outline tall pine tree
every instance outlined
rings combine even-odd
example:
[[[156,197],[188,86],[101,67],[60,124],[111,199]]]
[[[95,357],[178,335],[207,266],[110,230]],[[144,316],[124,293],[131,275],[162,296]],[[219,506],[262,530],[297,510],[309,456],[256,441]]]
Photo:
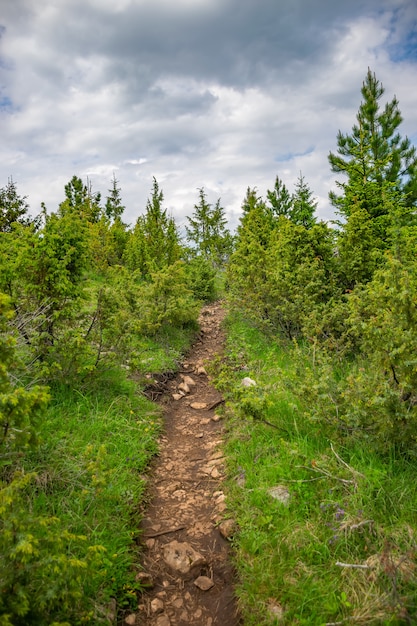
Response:
[[[316,222],[314,215],[317,208],[317,202],[314,198],[309,186],[306,182],[301,172],[297,181],[294,193],[292,197],[292,206],[289,214],[291,221],[308,229],[312,227]]]
[[[27,224],[28,220],[26,216],[29,207],[26,201],[26,197],[19,196],[16,185],[12,178],[10,178],[7,185],[0,189],[0,232],[10,232],[12,229],[12,224],[17,222]]]
[[[144,278],[149,278],[151,274],[175,263],[181,257],[181,249],[179,236],[175,220],[167,214],[167,210],[163,208],[164,193],[159,187],[157,180],[153,177],[153,186],[151,198],[147,201],[145,214],[139,217],[127,243],[125,253],[125,259],[129,268],[133,270],[138,269]]]
[[[187,240],[193,243],[197,253],[207,260],[211,261],[214,266],[222,266],[226,261],[231,251],[232,243],[232,238],[226,226],[227,222],[224,210],[221,206],[219,198],[214,206],[210,205],[207,201],[207,195],[202,187],[199,191],[199,203],[194,206],[194,211],[192,217],[187,217],[188,221],[188,225],[186,229]]]
[[[341,195],[331,192],[329,199],[343,217],[349,217],[352,205],[352,198],[374,218],[387,213],[383,195],[387,183],[405,195],[407,206],[415,206],[417,199],[417,157],[416,150],[407,137],[402,138],[398,131],[402,118],[396,96],[381,109],[380,101],[384,93],[384,88],[369,68],[361,91],[363,98],[357,114],[357,123],[353,125],[351,134],[345,134],[339,131],[337,136],[338,154],[330,152],[329,161],[333,172],[341,173],[347,176],[347,182],[337,182]]]
[[[65,187],[65,192],[66,200],[60,206],[59,211],[61,216],[69,212],[74,211],[78,212],[79,216],[87,222],[94,223],[99,221],[102,211],[100,206],[101,196],[100,192],[93,192],[91,181],[87,180],[85,185],[80,178],[74,175],[69,183]]]
[[[114,221],[118,218],[120,219],[123,213],[125,208],[122,202],[121,194],[121,190],[118,185],[119,182],[113,173],[112,183],[112,187],[108,191],[108,195],[106,199],[105,210],[105,214],[109,220]]]
[[[276,176],[275,182],[273,190],[267,190],[267,198],[272,212],[275,217],[281,217],[279,216],[289,217],[292,209],[292,197],[286,186],[280,178]]]

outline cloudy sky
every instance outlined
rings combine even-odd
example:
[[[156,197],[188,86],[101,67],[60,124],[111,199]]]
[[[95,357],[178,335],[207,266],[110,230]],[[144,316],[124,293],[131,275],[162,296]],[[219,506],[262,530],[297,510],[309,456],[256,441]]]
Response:
[[[327,192],[334,187],[335,176],[329,169],[327,154],[336,148],[336,133],[350,131],[361,99],[360,88],[369,66],[385,86],[384,102],[397,95],[404,120],[400,130],[417,146],[417,0],[0,0],[0,188],[12,176],[21,195],[27,195],[32,214],[37,214],[42,200],[53,211],[64,197],[64,186],[74,174],[92,182],[93,190],[106,194],[115,173],[126,206],[125,221],[133,223],[144,209],[154,175],[165,193],[165,204],[181,225],[192,212],[200,187],[204,187],[211,203],[220,197],[233,227],[239,218],[240,208],[247,186],[256,187],[263,197],[278,175],[292,191],[300,170],[319,201],[319,216],[325,220],[332,216]]]

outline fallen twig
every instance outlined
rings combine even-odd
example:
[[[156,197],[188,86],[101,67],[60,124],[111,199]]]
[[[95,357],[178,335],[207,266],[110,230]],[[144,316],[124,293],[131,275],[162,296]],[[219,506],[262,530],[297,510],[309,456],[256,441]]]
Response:
[[[221,399],[213,403],[209,406],[208,405],[207,410],[211,410],[217,407],[225,402],[225,399],[221,398]]]
[[[253,417],[254,420],[265,424],[276,429],[277,430],[281,430],[281,428],[272,423],[265,419],[261,417]]]
[[[351,485],[356,485],[355,481],[348,479],[344,479],[337,476],[331,474],[328,471],[318,467],[298,466],[298,467],[320,473],[327,477],[338,481],[344,483],[342,484]]]
[[[374,520],[365,520],[355,524],[354,524],[348,527],[350,531],[358,529],[366,525],[375,523],[374,522]]]
[[[175,528],[174,528],[149,534],[149,533],[143,535],[144,538],[155,538],[167,534],[183,530],[187,528],[186,526],[180,526]]]
[[[316,481],[321,480],[324,478],[326,478],[326,476],[319,476],[319,477],[307,479],[280,479],[284,482],[295,483],[303,483],[312,482]]]
[[[363,474],[359,472],[346,463],[335,451],[332,443],[330,443],[330,445],[331,449],[337,460],[347,468],[353,474],[355,474],[363,478],[367,477]]]
[[[365,570],[369,569],[373,569],[373,566],[365,565],[361,564],[357,564],[345,563],[337,561],[335,564],[337,566],[347,568],[361,569]]]

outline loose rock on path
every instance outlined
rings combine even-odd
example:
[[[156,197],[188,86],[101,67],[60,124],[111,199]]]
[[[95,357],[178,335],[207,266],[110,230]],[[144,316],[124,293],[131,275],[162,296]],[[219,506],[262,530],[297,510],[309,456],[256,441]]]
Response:
[[[165,411],[165,431],[160,442],[160,453],[154,468],[150,489],[151,501],[142,524],[144,549],[143,570],[138,576],[150,589],[142,595],[138,612],[125,617],[125,623],[143,626],[237,626],[241,623],[233,592],[234,571],[229,558],[230,545],[227,539],[233,532],[233,521],[228,519],[226,498],[222,488],[224,472],[224,459],[221,447],[222,439],[222,421],[214,410],[223,401],[219,393],[211,386],[204,366],[221,351],[224,337],[221,328],[224,313],[219,303],[204,307],[200,316],[200,334],[177,377],[167,383],[167,391],[162,400]]]

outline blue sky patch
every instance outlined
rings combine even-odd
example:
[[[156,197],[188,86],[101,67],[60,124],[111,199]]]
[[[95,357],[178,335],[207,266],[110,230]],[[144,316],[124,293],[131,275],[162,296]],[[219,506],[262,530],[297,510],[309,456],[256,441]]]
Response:
[[[302,152],[289,152],[277,155],[274,160],[276,162],[285,162],[293,160],[293,159],[301,157],[306,156],[314,152],[314,147],[309,147],[308,149]]]
[[[1,96],[0,94],[0,111],[5,111],[10,112],[13,108],[13,103],[11,99],[7,96]]]

